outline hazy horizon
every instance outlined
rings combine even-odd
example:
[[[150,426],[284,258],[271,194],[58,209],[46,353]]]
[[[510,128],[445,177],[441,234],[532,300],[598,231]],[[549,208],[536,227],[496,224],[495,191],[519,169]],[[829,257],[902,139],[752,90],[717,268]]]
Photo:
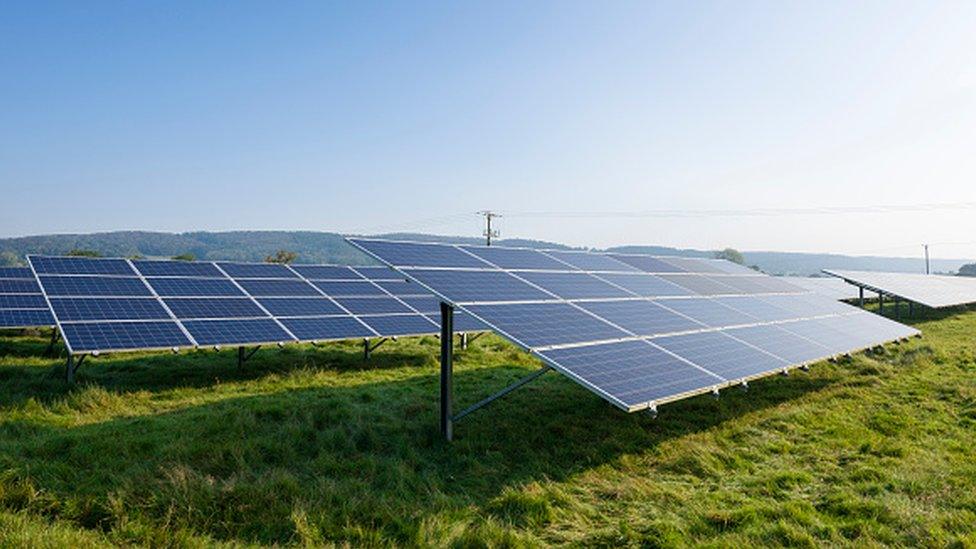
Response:
[[[0,56],[0,68],[11,77],[0,90],[1,236],[120,231],[135,226],[148,231],[301,230],[360,233],[405,231],[481,235],[481,209],[499,210],[501,238],[524,238],[601,248],[630,244],[915,258],[929,242],[932,258],[975,258],[976,135],[976,3],[750,3],[646,4],[539,3],[346,5],[294,4],[95,5],[66,3],[9,5],[0,24],[8,46]]]

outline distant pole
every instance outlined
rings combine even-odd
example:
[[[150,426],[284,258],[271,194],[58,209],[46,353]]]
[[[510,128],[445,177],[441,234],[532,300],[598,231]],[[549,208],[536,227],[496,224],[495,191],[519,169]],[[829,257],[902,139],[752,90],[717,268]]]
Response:
[[[930,274],[929,253],[929,245],[927,244],[923,244],[925,256],[925,260],[926,274]]]
[[[486,238],[486,245],[491,247],[491,241],[493,237],[497,238],[499,234],[498,230],[492,230],[492,219],[495,218],[502,217],[501,215],[489,210],[477,212],[486,218],[486,229],[483,234]]]

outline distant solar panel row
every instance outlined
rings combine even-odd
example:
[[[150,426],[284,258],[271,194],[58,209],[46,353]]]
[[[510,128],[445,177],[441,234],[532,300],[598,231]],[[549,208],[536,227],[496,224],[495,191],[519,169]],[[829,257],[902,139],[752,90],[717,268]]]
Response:
[[[782,280],[808,291],[836,300],[850,300],[857,299],[860,295],[857,287],[837,278],[829,277],[783,277]]]
[[[54,319],[33,273],[30,268],[12,267],[0,268],[0,328],[15,328],[48,327],[54,325]]]
[[[824,273],[867,288],[933,308],[937,308],[976,303],[976,278],[971,277],[901,273],[837,270],[823,270]]]
[[[718,260],[432,244],[349,238],[351,243],[392,267],[621,408],[631,411],[741,382],[811,362],[917,334],[917,330],[862,311],[732,263]]]
[[[430,334],[438,332],[439,323],[429,315],[439,309],[430,307],[428,301],[437,301],[427,292],[386,267],[344,267],[340,266],[189,262],[34,256],[28,257],[40,283],[30,280],[41,301],[47,301],[71,353],[273,343]],[[480,324],[467,320],[457,330],[481,330]]]

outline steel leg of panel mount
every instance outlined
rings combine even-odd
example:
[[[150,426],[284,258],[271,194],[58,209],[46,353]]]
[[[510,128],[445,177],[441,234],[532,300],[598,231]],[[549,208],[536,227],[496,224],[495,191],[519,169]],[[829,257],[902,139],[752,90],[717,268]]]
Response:
[[[863,287],[859,287],[859,305],[863,310],[864,306],[864,287],[862,286]]]
[[[383,337],[375,344],[371,344],[369,338],[364,338],[364,360],[369,360],[373,351],[374,351],[391,338]]]
[[[468,336],[466,332],[463,332],[459,334],[460,338],[460,346],[462,350],[466,350],[468,346]]]
[[[55,328],[53,328],[51,338],[48,346],[45,351],[45,356],[49,356],[53,353],[54,347],[57,342],[59,338],[59,331]]]
[[[473,412],[510,393],[536,379],[550,370],[549,365],[544,367],[520,379],[514,383],[458,413],[451,420],[457,421]]]
[[[488,332],[478,332],[468,337],[467,340],[468,345],[469,345],[487,333]]]
[[[884,312],[884,295],[882,292],[878,292],[879,306],[879,314],[883,316]]]
[[[896,298],[894,300],[894,318],[896,319],[900,319],[900,300]]]
[[[908,310],[909,318],[914,317],[914,302],[909,302]]]
[[[452,412],[453,374],[453,307],[443,301],[440,305],[441,315],[441,339],[440,374],[440,426],[442,434],[447,441],[453,440],[453,416]]]
[[[81,366],[84,360],[87,355],[80,355],[76,362],[75,357],[76,356],[69,353],[66,363],[66,382],[73,385],[75,379],[75,375],[77,371]]]

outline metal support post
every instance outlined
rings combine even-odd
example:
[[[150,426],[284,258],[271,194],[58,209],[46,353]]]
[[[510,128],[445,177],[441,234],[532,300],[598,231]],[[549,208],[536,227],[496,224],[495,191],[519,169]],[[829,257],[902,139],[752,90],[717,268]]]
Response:
[[[862,286],[860,287],[859,288],[859,306],[864,309],[864,287]]]
[[[884,297],[883,293],[879,291],[878,293],[879,305],[879,314],[883,316],[884,312]]]
[[[48,356],[52,354],[54,347],[57,342],[59,338],[59,331],[53,327],[50,341],[48,346],[45,351],[44,355]]]
[[[243,365],[246,360],[245,355],[245,349],[243,346],[239,346],[238,349],[238,369],[243,368]]]
[[[462,332],[460,335],[460,345],[462,350],[466,350],[468,346],[468,336],[466,332]]]
[[[896,297],[894,300],[894,318],[896,319],[900,319],[900,300]]]
[[[909,301],[909,318],[914,317],[914,302]]]
[[[75,379],[75,375],[77,371],[81,366],[84,360],[87,355],[81,355],[76,362],[75,356],[69,353],[66,362],[66,380],[68,384],[73,384]]]
[[[440,376],[440,425],[442,434],[446,440],[451,441],[453,437],[452,403],[453,381],[453,307],[447,303],[441,302],[440,306],[441,316],[441,350],[440,363],[441,367]]]

